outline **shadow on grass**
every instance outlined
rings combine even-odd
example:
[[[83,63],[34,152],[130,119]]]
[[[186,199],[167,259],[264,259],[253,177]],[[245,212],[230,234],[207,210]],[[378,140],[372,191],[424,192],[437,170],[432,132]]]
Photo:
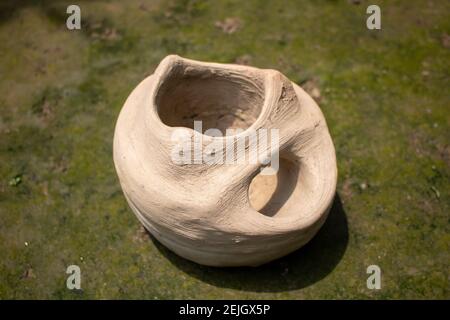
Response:
[[[171,263],[184,272],[205,282],[219,287],[230,288],[239,290],[261,292],[279,292],[304,288],[322,279],[332,272],[344,255],[348,242],[348,232],[347,219],[339,195],[336,195],[332,208],[325,223],[314,238],[305,246],[287,256],[256,268],[249,267],[227,268],[222,268],[202,266],[178,256],[165,247],[152,237],[150,237],[157,248]]]

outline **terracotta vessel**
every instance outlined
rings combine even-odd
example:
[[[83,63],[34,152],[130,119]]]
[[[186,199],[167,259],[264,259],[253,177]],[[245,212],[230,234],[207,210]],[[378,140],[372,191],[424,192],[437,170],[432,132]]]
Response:
[[[153,74],[141,82],[129,96],[118,118],[114,139],[114,161],[122,188],[129,205],[143,225],[159,241],[178,255],[201,264],[213,266],[257,266],[285,255],[301,247],[313,237],[324,222],[333,201],[337,179],[335,151],[323,114],[312,98],[302,89],[277,71],[236,65],[200,62],[170,55],[161,62]],[[262,175],[260,169],[266,166],[260,162],[248,162],[250,134],[260,129],[276,129],[279,140],[276,149],[264,148],[267,154],[279,156],[279,169],[277,175]],[[178,163],[174,160],[174,151],[179,149],[179,141],[174,141],[174,133],[181,131],[193,145],[208,150],[210,157],[232,152],[244,144],[244,152],[235,154],[239,161],[234,164],[222,163],[215,158],[208,162]],[[194,131],[194,120],[201,120],[203,129],[216,128],[222,131],[228,128],[242,128],[240,132],[222,137]],[[225,146],[224,140],[232,144]]]

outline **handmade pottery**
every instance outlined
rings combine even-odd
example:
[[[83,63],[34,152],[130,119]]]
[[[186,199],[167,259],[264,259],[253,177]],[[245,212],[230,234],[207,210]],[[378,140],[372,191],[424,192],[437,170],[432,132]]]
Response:
[[[313,99],[302,89],[277,71],[236,65],[200,62],[170,55],[161,62],[153,74],[141,82],[129,96],[118,118],[114,139],[114,162],[124,194],[131,208],[146,229],[159,241],[178,255],[201,264],[213,266],[257,266],[285,255],[301,247],[313,237],[324,222],[334,199],[337,177],[335,150],[323,114]],[[262,148],[270,154],[279,156],[279,169],[276,175],[262,175],[261,168],[267,167],[267,162],[260,161],[256,163],[249,161],[249,136],[260,129],[272,130],[279,138],[275,149]],[[240,144],[245,150],[235,156],[240,160],[233,164],[222,163],[213,157],[208,162],[201,156],[190,162],[174,162],[174,150],[180,147],[175,132],[183,132],[184,139],[192,143],[192,149],[199,148],[211,157],[234,151]],[[228,128],[242,128],[235,134],[219,136],[193,130],[195,120],[202,121],[202,130],[216,128],[224,132]],[[194,149],[191,159],[198,155]]]

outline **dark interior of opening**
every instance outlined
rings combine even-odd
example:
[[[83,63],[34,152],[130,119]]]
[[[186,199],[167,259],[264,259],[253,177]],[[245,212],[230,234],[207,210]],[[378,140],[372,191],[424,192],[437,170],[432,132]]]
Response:
[[[250,203],[255,210],[264,215],[272,217],[276,216],[278,217],[296,213],[299,209],[295,206],[300,196],[300,190],[298,182],[299,172],[300,168],[299,163],[294,160],[288,159],[286,156],[279,159],[279,167],[278,172],[274,175],[263,175],[260,173],[255,176],[252,181],[249,188],[249,199]]]

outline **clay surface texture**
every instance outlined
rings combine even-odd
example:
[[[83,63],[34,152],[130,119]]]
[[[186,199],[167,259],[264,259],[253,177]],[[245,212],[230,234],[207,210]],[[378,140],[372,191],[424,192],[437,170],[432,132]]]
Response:
[[[126,199],[139,220],[155,238],[178,255],[203,265],[218,266],[257,266],[283,256],[303,246],[315,235],[326,219],[335,195],[337,176],[335,150],[323,114],[313,99],[302,89],[277,71],[237,65],[201,62],[170,55],[163,60],[152,75],[142,81],[129,96],[118,118],[114,138],[114,163]],[[278,159],[277,174],[262,174],[268,163],[249,161],[251,134],[261,129],[276,131],[277,141],[276,148],[270,145],[258,149],[258,155],[265,153]],[[197,161],[178,163],[174,159],[174,150],[179,150],[179,142],[173,137],[181,128],[185,138],[192,142],[192,157]],[[236,163],[221,163],[219,156],[232,152]],[[213,135],[204,130],[215,128],[223,132],[223,136]],[[195,130],[194,121],[201,121],[202,133]],[[196,157],[198,148],[210,158]],[[227,134],[226,129],[238,129],[235,134]],[[243,152],[236,152],[240,147],[244,146]]]

